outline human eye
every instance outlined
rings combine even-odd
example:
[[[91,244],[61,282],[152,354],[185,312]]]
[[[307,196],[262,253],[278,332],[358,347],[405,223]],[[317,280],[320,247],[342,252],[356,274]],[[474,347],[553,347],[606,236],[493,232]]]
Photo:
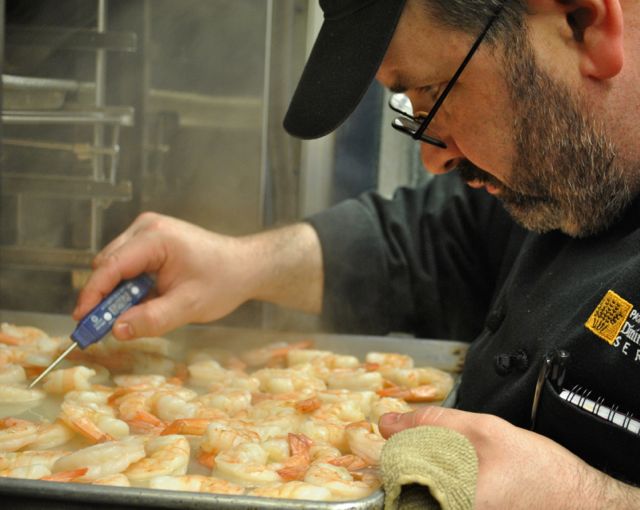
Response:
[[[442,84],[436,84],[434,85],[430,85],[419,87],[417,89],[418,93],[422,94],[429,97],[433,102],[437,98],[442,88]]]

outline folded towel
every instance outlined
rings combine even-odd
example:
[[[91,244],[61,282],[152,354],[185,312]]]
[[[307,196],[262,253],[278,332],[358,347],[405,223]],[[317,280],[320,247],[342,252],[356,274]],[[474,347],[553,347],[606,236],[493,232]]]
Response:
[[[469,440],[460,433],[446,428],[430,426],[421,426],[402,431],[392,436],[383,447],[381,458],[381,467],[385,492],[385,510],[468,510],[473,507],[478,473],[478,460],[475,450]]]

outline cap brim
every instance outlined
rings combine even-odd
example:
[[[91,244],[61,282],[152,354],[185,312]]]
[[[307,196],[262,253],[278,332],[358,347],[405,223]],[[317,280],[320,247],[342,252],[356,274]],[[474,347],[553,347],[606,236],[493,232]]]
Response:
[[[324,21],[290,104],[284,120],[284,127],[291,135],[304,139],[318,138],[336,129],[354,110],[371,84],[387,50],[406,0],[380,0],[339,19],[329,19]]]

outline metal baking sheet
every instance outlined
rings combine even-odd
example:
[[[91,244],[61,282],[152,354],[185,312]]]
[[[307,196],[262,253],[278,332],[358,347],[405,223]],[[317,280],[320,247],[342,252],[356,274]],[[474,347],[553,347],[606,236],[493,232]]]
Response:
[[[384,505],[384,493],[380,489],[366,498],[352,501],[323,502],[208,494],[135,488],[127,488],[0,478],[0,493],[7,508],[19,507],[23,509],[103,509],[146,508],[194,510],[203,509],[270,509],[367,510],[382,509]],[[226,349],[240,351],[275,341],[294,341],[304,339],[314,339],[316,348],[354,355],[362,359],[368,351],[401,352],[413,357],[417,365],[429,365],[456,373],[460,373],[467,350],[467,344],[459,342],[391,336],[380,337],[372,336],[295,333],[211,326],[187,326],[165,335],[173,340],[174,354],[177,360],[186,347],[213,346]],[[69,316],[0,310],[0,322],[7,322],[38,327],[53,335],[67,335],[73,330],[74,323]]]

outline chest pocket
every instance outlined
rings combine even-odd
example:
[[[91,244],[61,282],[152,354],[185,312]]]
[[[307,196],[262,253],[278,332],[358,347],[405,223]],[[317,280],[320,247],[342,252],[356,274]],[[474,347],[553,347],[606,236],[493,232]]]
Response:
[[[640,435],[628,429],[630,415],[625,415],[620,425],[612,422],[614,409],[608,415],[608,419],[603,418],[594,413],[570,402],[561,397],[548,379],[543,386],[537,415],[535,431],[548,437],[562,445],[594,467],[622,481],[640,486],[640,471],[637,466],[640,455]]]

